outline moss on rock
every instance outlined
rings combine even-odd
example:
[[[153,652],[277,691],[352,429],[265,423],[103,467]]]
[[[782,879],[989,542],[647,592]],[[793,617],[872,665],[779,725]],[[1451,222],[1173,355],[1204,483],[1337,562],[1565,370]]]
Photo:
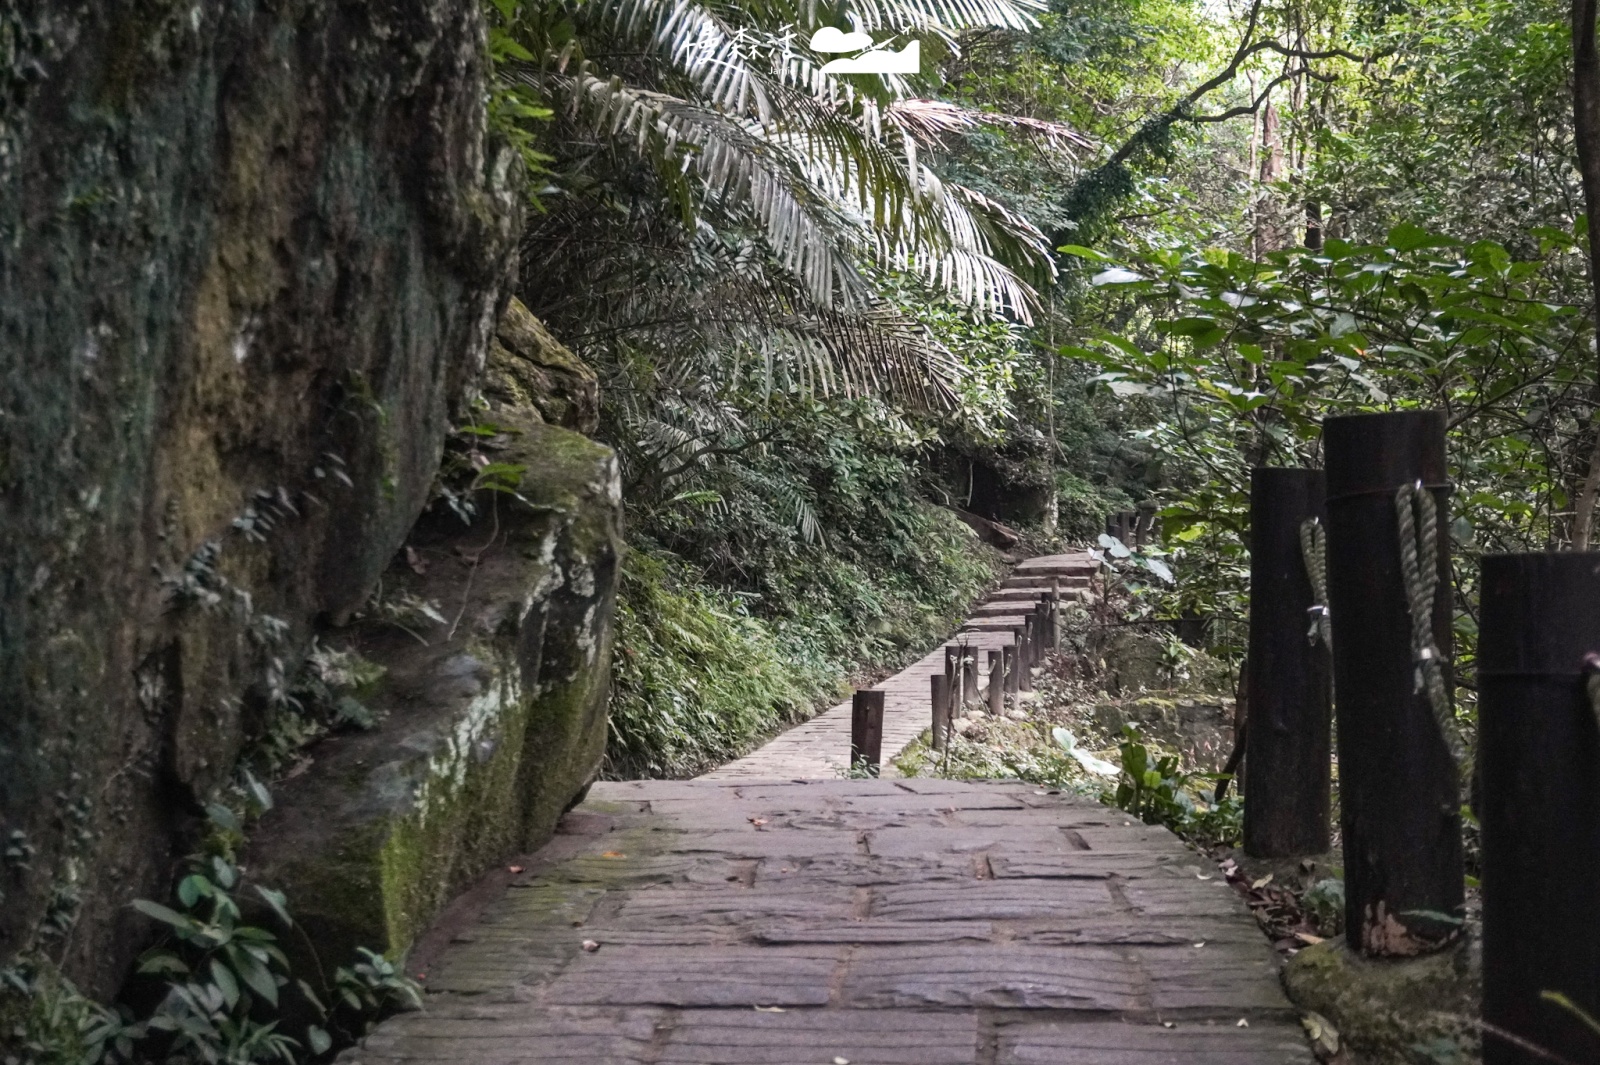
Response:
[[[1465,938],[1448,949],[1427,956],[1389,960],[1369,959],[1349,950],[1342,937],[1304,949],[1289,960],[1284,973],[1285,988],[1296,1005],[1324,1016],[1337,1028],[1341,1040],[1363,1065],[1462,1065],[1479,1060],[1479,1039],[1474,1022],[1479,1012],[1481,963],[1473,941]]]
[[[386,671],[369,701],[386,719],[379,732],[331,738],[310,751],[311,768],[283,786],[278,806],[262,821],[249,855],[255,877],[283,888],[319,950],[340,960],[359,944],[401,955],[454,894],[494,864],[546,841],[560,815],[599,770],[607,735],[606,699],[621,517],[616,461],[608,449],[510,408],[495,414],[506,431],[495,461],[524,469],[515,492],[480,491],[470,525],[445,510],[427,515],[385,578],[385,594],[437,604],[435,620],[401,629],[378,611],[340,635]]]

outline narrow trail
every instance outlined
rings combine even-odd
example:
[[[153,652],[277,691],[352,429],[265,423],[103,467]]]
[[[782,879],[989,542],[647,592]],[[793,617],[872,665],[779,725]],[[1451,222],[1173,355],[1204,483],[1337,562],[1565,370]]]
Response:
[[[845,701],[807,722],[790,729],[757,750],[697,779],[710,781],[836,779],[849,767],[852,703]],[[1054,579],[1066,594],[1086,591],[1098,566],[1086,553],[1035,557],[1021,562],[990,599],[975,609],[959,636],[978,652],[983,684],[987,684],[987,651],[1009,645],[1013,630],[1023,626],[1024,616],[1042,598]],[[885,691],[882,758],[887,773],[892,759],[930,727],[930,676],[944,672],[944,650],[941,644],[919,661],[873,687]]]
[[[393,1018],[342,1060],[361,1063],[438,1062],[489,1065],[529,1062],[662,1065],[1306,1065],[1314,1062],[1277,978],[1277,961],[1244,907],[1211,866],[1170,835],[1099,804],[1018,783],[972,783],[927,779],[841,780],[849,743],[848,703],[697,781],[602,782],[563,822],[558,834],[432,963],[426,1010]],[[886,682],[884,761],[921,733],[928,723],[929,674],[943,669],[942,649]],[[1068,555],[1020,565],[995,603],[1033,605],[1022,592],[1080,562]],[[978,647],[999,646],[1011,628],[1003,605],[976,610],[969,631]]]

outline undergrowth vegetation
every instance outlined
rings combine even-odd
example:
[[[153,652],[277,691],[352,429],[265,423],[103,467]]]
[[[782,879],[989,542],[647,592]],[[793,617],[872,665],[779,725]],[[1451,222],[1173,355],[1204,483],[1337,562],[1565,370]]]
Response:
[[[618,600],[617,656],[613,676],[609,774],[687,776],[744,752],[785,724],[806,719],[815,708],[843,696],[854,671],[867,674],[895,669],[944,634],[997,572],[994,553],[983,548],[961,522],[929,504],[910,502],[899,520],[900,549],[914,552],[909,564],[877,568],[817,545],[799,547],[777,564],[759,569],[762,591],[734,592],[707,582],[680,557],[655,546],[636,546],[627,559]]]

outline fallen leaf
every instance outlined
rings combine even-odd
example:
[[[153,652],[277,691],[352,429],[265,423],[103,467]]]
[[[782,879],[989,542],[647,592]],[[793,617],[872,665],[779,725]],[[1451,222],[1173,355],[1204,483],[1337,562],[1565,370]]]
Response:
[[[777,1013],[783,1013],[787,1011],[784,1008],[775,1006],[764,1006],[757,1005],[753,1008],[758,1012]]]
[[[1209,875],[1200,874],[1196,874],[1198,880],[1207,881],[1214,879]]]
[[[581,947],[583,951],[591,953],[598,951],[600,944],[596,941],[591,939],[582,941]]]
[[[1294,934],[1295,938],[1308,945],[1312,945],[1319,944],[1325,941],[1323,937],[1308,933],[1296,931]]]
[[[849,1060],[840,1056],[835,1056],[833,1059],[833,1065],[850,1065]]]
[[[1244,1018],[1240,1018],[1236,1023],[1236,1027],[1243,1028],[1248,1028],[1249,1024],[1248,1020]]]
[[[418,575],[425,575],[429,567],[427,562],[419,556],[413,547],[407,546],[405,549],[405,555],[408,566]]]
[[[508,871],[512,874],[519,874],[524,871],[524,867],[520,865],[512,865],[508,867]]]
[[[1176,1027],[1176,1023],[1169,1021],[1162,1021],[1161,1023],[1164,1028],[1172,1029]]]
[[[1267,875],[1251,883],[1251,890],[1259,890],[1263,888],[1274,880],[1274,874],[1268,873]]]
[[[621,859],[626,858],[626,854],[618,851],[606,851],[599,856],[604,859]]]
[[[1204,941],[1200,941],[1193,944],[1196,949],[1202,948],[1206,945]]]
[[[769,819],[765,818],[751,817],[746,819],[758,829],[759,829],[769,823]]]

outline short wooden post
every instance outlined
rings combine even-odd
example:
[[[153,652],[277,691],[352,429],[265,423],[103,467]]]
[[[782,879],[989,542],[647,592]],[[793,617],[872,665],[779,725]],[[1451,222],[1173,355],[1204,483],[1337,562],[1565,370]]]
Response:
[[[852,708],[851,769],[855,770],[864,763],[869,773],[877,777],[880,768],[885,694],[882,690],[858,690],[853,695]]]
[[[967,643],[961,643],[960,647],[962,670],[963,707],[980,703],[979,676],[977,650]]]
[[[932,713],[932,745],[934,750],[945,750],[951,719],[951,692],[949,676],[944,674],[932,674],[931,679]]]
[[[1332,417],[1324,425],[1328,527],[1329,604],[1334,624],[1334,664],[1348,941],[1370,955],[1416,954],[1452,938],[1458,926],[1428,915],[1459,915],[1464,897],[1458,768],[1440,716],[1453,728],[1453,672],[1450,666],[1452,604],[1444,416],[1436,410]],[[1437,507],[1437,592],[1431,605],[1431,649],[1421,656],[1415,652],[1397,509],[1398,490],[1421,483]],[[1445,706],[1435,712],[1425,679],[1436,668]]]
[[[1017,692],[1032,692],[1031,668],[1032,664],[1032,650],[1031,627],[1029,619],[1025,619],[1024,627],[1014,630],[1014,634],[1017,647],[1016,661],[1017,669]]]
[[[1540,997],[1545,990],[1563,994],[1591,1016],[1600,1018],[1600,938],[1593,930],[1600,909],[1600,730],[1587,692],[1586,659],[1600,649],[1600,553],[1489,555],[1482,561],[1480,646],[1478,655],[1483,899],[1483,1018],[1488,1023],[1531,1042],[1557,1058],[1545,1059],[1484,1032],[1484,1065],[1544,1065],[1547,1060],[1594,1062],[1600,1039],[1568,1011]]]
[[[962,676],[960,670],[959,658],[960,654],[959,649],[956,644],[947,644],[944,649],[945,655],[944,670],[949,684],[950,698],[953,703],[958,705],[961,698]]]
[[[1017,643],[1013,642],[1002,647],[1004,670],[1004,694],[1015,695],[1019,692],[1018,661],[1019,657]]]
[[[1250,526],[1250,581],[1249,652],[1246,659],[1246,703],[1250,712],[1244,767],[1244,849],[1253,858],[1286,858],[1325,853],[1330,845],[1331,727],[1331,662],[1327,646],[1307,631],[1318,631],[1309,611],[1320,604],[1302,548],[1302,525],[1309,520],[1323,521],[1323,475],[1320,470],[1259,468],[1252,471]]]
[[[989,649],[988,654],[988,710],[991,715],[1000,715],[1004,708],[1005,675],[1004,656],[1000,649]]]

